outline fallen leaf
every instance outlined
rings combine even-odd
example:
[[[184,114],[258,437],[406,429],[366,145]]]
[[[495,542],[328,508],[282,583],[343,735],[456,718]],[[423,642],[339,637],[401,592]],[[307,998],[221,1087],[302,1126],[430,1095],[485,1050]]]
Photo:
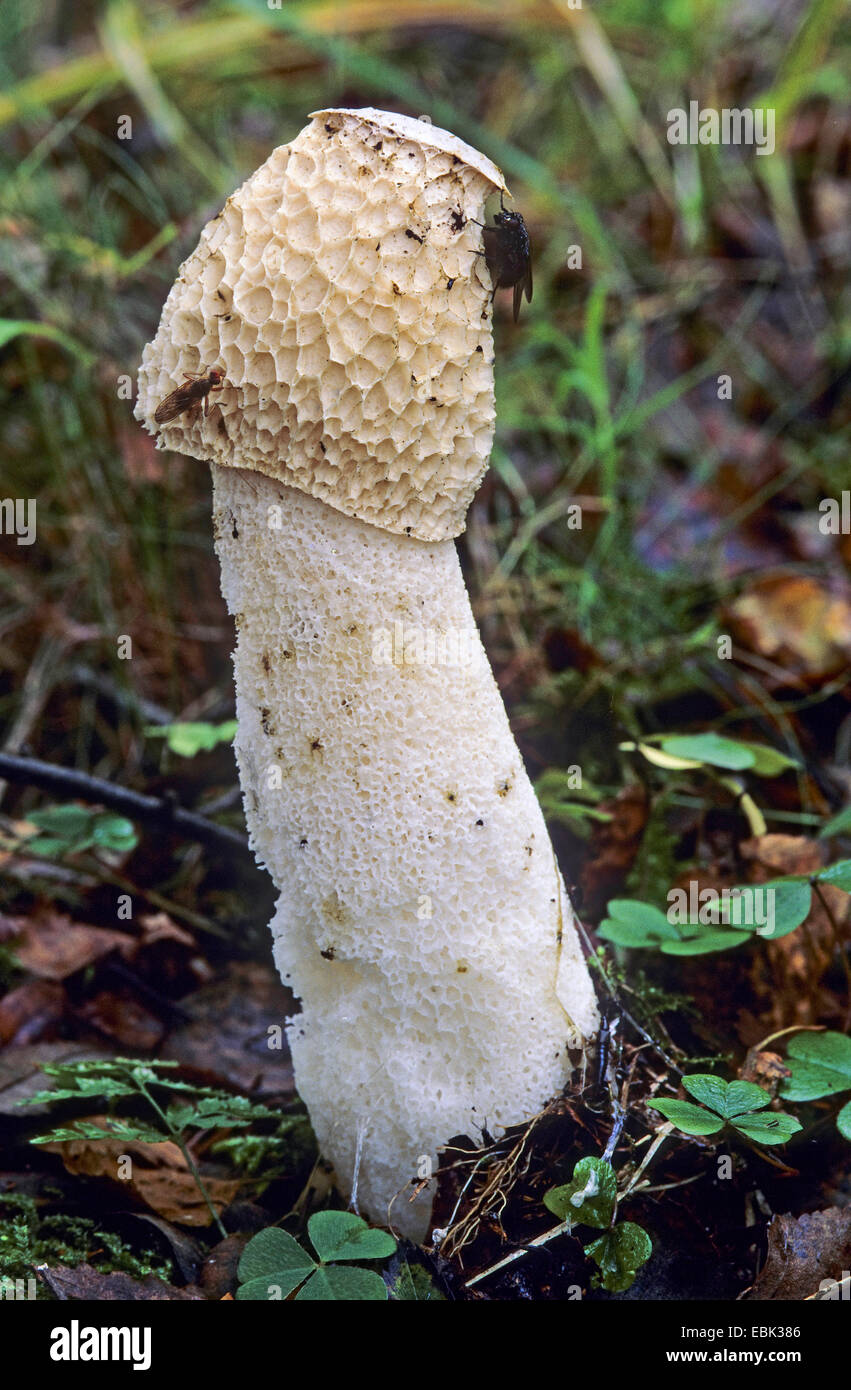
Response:
[[[250,1238],[248,1234],[232,1234],[220,1242],[211,1250],[201,1266],[198,1282],[207,1297],[211,1299],[219,1299],[232,1295],[238,1284],[238,1266],[242,1253]]]
[[[129,958],[138,947],[135,939],[116,931],[73,922],[68,915],[50,912],[45,912],[30,918],[19,918],[20,940],[13,950],[21,968],[42,979],[63,980],[115,950]]]
[[[139,1281],[124,1272],[102,1273],[87,1264],[83,1264],[74,1269],[62,1265],[37,1267],[37,1273],[56,1298],[65,1301],[198,1301],[205,1296],[193,1286],[178,1288],[151,1274]]]
[[[765,1263],[752,1287],[744,1295],[745,1301],[804,1300],[818,1295],[822,1281],[839,1281],[851,1265],[851,1208],[831,1208],[797,1217],[787,1214],[774,1217],[768,1227],[768,1246]]]
[[[56,1036],[65,1011],[65,994],[60,984],[42,980],[28,981],[7,993],[0,1001],[0,1045],[13,1044],[20,1046]]]
[[[76,1011],[77,1015],[85,1020],[100,1032],[116,1040],[122,1047],[145,1052],[153,1051],[161,1041],[165,1028],[161,1020],[151,1013],[129,995],[101,991],[96,996],[82,1004]]]
[[[836,1014],[837,1002],[824,983],[836,955],[836,934],[820,897],[813,893],[809,915],[799,929],[775,941],[765,936],[760,952],[754,952],[751,960],[752,978],[757,998],[763,1004],[758,1011],[762,1035],[795,1024],[810,1025],[822,1023]],[[824,844],[799,836],[772,834],[745,840],[739,847],[743,859],[749,862],[749,880],[756,883],[790,875],[812,875],[823,867],[825,851]],[[820,884],[820,892],[838,927],[840,937],[845,938],[851,898],[832,884]]]
[[[270,967],[250,962],[231,964],[225,975],[180,1002],[193,1017],[190,1023],[171,1032],[162,1049],[161,1058],[179,1061],[203,1075],[208,1084],[225,1084],[257,1098],[272,1095],[290,1095],[294,1093],[293,1069],[283,1028],[286,1019],[296,1011],[295,1000]],[[270,1047],[270,1040],[281,1041],[281,1048]],[[215,1049],[210,1049],[211,1034],[215,1039]]]
[[[581,872],[582,908],[588,915],[596,918],[602,916],[609,899],[616,896],[635,859],[647,819],[648,812],[646,791],[641,786],[627,786],[613,799],[601,803],[598,809],[611,815],[611,821],[596,825],[592,833],[589,854]]]
[[[142,1221],[158,1230],[167,1241],[181,1275],[189,1283],[196,1283],[199,1268],[205,1253],[205,1247],[193,1236],[188,1234],[162,1218],[147,1213],[130,1211],[126,1214],[136,1220]]]
[[[851,604],[846,596],[831,594],[811,576],[789,575],[761,580],[727,608],[727,618],[740,642],[778,666],[778,679],[782,671],[801,675],[812,681],[826,679],[844,669],[851,660]]]
[[[169,940],[194,949],[197,944],[194,937],[176,923],[165,911],[156,913],[141,915],[138,920],[142,933],[142,946],[148,946],[160,941]]]
[[[76,1175],[108,1178],[125,1190],[129,1188],[149,1207],[167,1220],[190,1226],[204,1227],[211,1224],[211,1215],[181,1150],[171,1140],[154,1143],[137,1140],[105,1140],[72,1140],[41,1145],[43,1149],[60,1155],[67,1171]],[[217,1211],[221,1212],[233,1199],[240,1185],[238,1180],[225,1180],[204,1176],[204,1184]],[[127,1157],[131,1159],[131,1175],[125,1179],[119,1179],[119,1160]],[[106,1128],[108,1121],[102,1116],[87,1117],[87,1121]]]
[[[823,866],[825,850],[821,843],[804,837],[781,834],[767,834],[744,841],[740,847],[741,856],[755,865],[756,881],[766,881],[770,878],[816,873]]]
[[[777,1094],[781,1082],[792,1073],[780,1054],[767,1050],[760,1051],[756,1048],[750,1048],[740,1072],[741,1079],[761,1086],[774,1098]]]
[[[49,1113],[49,1107],[45,1104],[18,1109],[19,1102],[49,1088],[50,1080],[41,1069],[45,1065],[101,1058],[108,1055],[105,1051],[75,1042],[61,1041],[5,1048],[0,1055],[0,1115],[27,1117]]]

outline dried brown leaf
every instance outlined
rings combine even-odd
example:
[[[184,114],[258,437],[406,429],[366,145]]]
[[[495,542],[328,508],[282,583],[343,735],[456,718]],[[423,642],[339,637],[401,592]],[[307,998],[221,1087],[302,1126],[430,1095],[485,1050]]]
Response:
[[[804,1300],[818,1295],[822,1281],[833,1280],[838,1282],[851,1265],[851,1208],[832,1208],[797,1217],[787,1214],[774,1217],[768,1228],[768,1248],[765,1262],[754,1284],[744,1297],[749,1301]]]

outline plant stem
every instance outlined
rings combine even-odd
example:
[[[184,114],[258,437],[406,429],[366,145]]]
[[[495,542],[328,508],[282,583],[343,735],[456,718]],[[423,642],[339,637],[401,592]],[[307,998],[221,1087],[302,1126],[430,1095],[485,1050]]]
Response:
[[[159,1117],[183,1156],[213,1220],[224,1240],[227,1236],[227,1232],[207,1190],[197,1166],[188,1149],[181,1131],[173,1126],[167,1115],[153,1097],[143,1081],[134,1076],[137,1086]]]

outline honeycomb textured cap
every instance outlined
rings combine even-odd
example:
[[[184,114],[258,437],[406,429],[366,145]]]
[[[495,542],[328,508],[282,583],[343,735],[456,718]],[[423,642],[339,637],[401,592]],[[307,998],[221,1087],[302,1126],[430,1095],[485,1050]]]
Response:
[[[158,439],[158,446],[228,466],[253,469],[328,503],[343,513],[394,532],[434,542],[462,532],[466,510],[487,466],[494,421],[491,285],[474,219],[482,221],[485,197],[505,185],[497,166],[454,136],[424,121],[369,109],[321,111],[290,144],[278,148],[206,227],[168,296],[156,336],[143,352],[135,414]],[[154,420],[158,405],[189,377],[213,370],[224,374],[223,388],[161,427]]]

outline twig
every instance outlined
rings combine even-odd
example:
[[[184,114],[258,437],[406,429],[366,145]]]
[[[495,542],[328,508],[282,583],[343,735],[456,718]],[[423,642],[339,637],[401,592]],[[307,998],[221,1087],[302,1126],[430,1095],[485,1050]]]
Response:
[[[26,743],[43,710],[55,682],[61,659],[68,641],[59,641],[49,634],[42,641],[24,679],[18,713],[3,741],[2,752],[15,756]],[[4,797],[7,785],[5,780],[0,780],[0,802]]]
[[[653,1048],[676,1074],[682,1077],[683,1071],[652,1036],[633,1016],[626,1008],[614,985],[610,979],[595,950],[582,921],[574,910],[573,919],[593,965],[598,969],[601,977],[611,997],[622,1015],[647,1044]]]
[[[708,1176],[705,1171],[693,1175],[687,1178],[673,1182],[651,1186],[646,1186],[640,1185],[632,1189],[634,1197],[672,1190],[681,1187],[689,1185]]]
[[[124,876],[97,863],[94,867],[94,871],[103,882],[109,882],[131,896],[142,898],[152,906],[172,917],[185,923],[194,930],[216,936],[223,940],[230,940],[231,936],[229,932],[198,912],[162,895],[154,889],[136,884]]]
[[[494,1265],[476,1275],[465,1283],[465,1288],[469,1288],[507,1266],[522,1258],[527,1254],[563,1234],[570,1233],[573,1224],[569,1219],[532,1240],[520,1249],[513,1252]]]
[[[170,798],[149,796],[75,770],[66,769],[34,758],[0,753],[0,777],[12,782],[32,786],[57,795],[101,804],[110,809],[165,832],[174,831],[216,850],[248,855],[250,851],[246,839],[238,833],[174,804]]]
[[[195,930],[211,934],[228,941],[231,934],[204,916],[160,894],[156,890],[138,885],[95,859],[89,858],[82,868],[82,875],[71,876],[70,882],[87,884],[91,881],[111,884],[134,898],[139,898],[171,917],[184,922]],[[36,863],[45,876],[54,877],[59,866],[51,859],[37,854],[28,847],[26,840],[20,840],[10,849],[4,846],[9,854],[24,864]]]
[[[635,1187],[641,1175],[647,1167],[664,1141],[672,1134],[674,1127],[671,1121],[666,1121],[655,1134],[649,1150],[619,1199],[619,1201],[625,1199]]]

